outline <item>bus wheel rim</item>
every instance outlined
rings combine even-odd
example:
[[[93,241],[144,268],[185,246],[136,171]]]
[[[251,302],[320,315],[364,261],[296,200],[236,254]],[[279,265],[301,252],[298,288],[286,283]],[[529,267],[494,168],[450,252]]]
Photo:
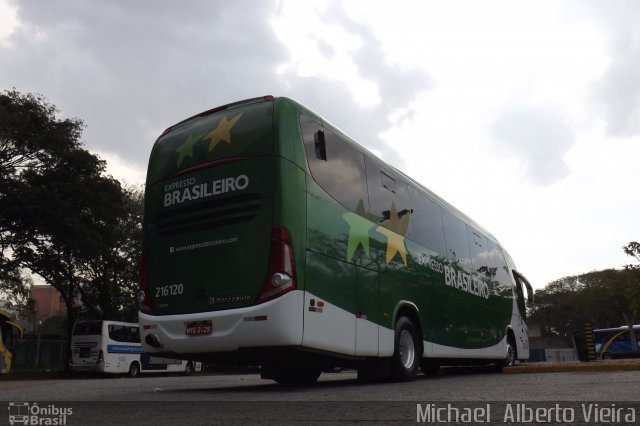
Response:
[[[413,337],[408,330],[403,330],[400,335],[399,342],[399,350],[400,360],[403,366],[407,369],[412,369],[415,359],[415,346]]]

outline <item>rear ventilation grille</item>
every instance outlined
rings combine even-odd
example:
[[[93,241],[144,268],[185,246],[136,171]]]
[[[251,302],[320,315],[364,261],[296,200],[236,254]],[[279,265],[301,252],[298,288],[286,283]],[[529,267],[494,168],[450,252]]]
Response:
[[[159,214],[154,223],[158,236],[170,236],[226,226],[250,220],[255,217],[260,206],[260,197],[257,193],[209,201],[179,208]]]

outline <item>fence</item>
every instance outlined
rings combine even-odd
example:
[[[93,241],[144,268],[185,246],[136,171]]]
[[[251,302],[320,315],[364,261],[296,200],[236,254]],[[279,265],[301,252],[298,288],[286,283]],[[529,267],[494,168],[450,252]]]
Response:
[[[68,358],[69,341],[63,336],[45,335],[28,335],[15,341],[15,345],[13,353],[13,361],[12,372],[33,372],[56,371],[63,371]]]

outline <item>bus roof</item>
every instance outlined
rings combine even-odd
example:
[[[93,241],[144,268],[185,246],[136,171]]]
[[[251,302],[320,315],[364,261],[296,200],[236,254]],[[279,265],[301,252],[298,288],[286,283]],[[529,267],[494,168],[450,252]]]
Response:
[[[282,100],[283,101],[292,103],[301,108],[307,111],[314,116],[324,125],[328,126],[361,151],[380,166],[387,169],[406,180],[416,188],[424,193],[441,206],[460,218],[460,219],[476,228],[496,243],[499,243],[494,235],[474,220],[425,186],[390,164],[386,162],[346,133],[312,109],[300,102],[287,97],[278,97],[271,95],[265,95],[261,97],[251,98],[215,107],[194,115],[175,124],[166,129],[158,139],[170,132],[177,127],[196,118],[205,116],[223,110],[257,102]]]

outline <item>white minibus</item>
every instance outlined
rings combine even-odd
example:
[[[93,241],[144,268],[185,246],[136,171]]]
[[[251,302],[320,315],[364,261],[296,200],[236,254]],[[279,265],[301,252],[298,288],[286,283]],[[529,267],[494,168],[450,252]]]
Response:
[[[157,357],[143,351],[140,341],[139,324],[122,322],[94,320],[96,321],[76,321],[72,332],[70,366],[73,371],[97,371],[102,373],[121,374],[127,374],[131,377],[135,377],[142,373],[182,373],[188,375],[195,371],[201,371],[201,364],[190,361]]]

